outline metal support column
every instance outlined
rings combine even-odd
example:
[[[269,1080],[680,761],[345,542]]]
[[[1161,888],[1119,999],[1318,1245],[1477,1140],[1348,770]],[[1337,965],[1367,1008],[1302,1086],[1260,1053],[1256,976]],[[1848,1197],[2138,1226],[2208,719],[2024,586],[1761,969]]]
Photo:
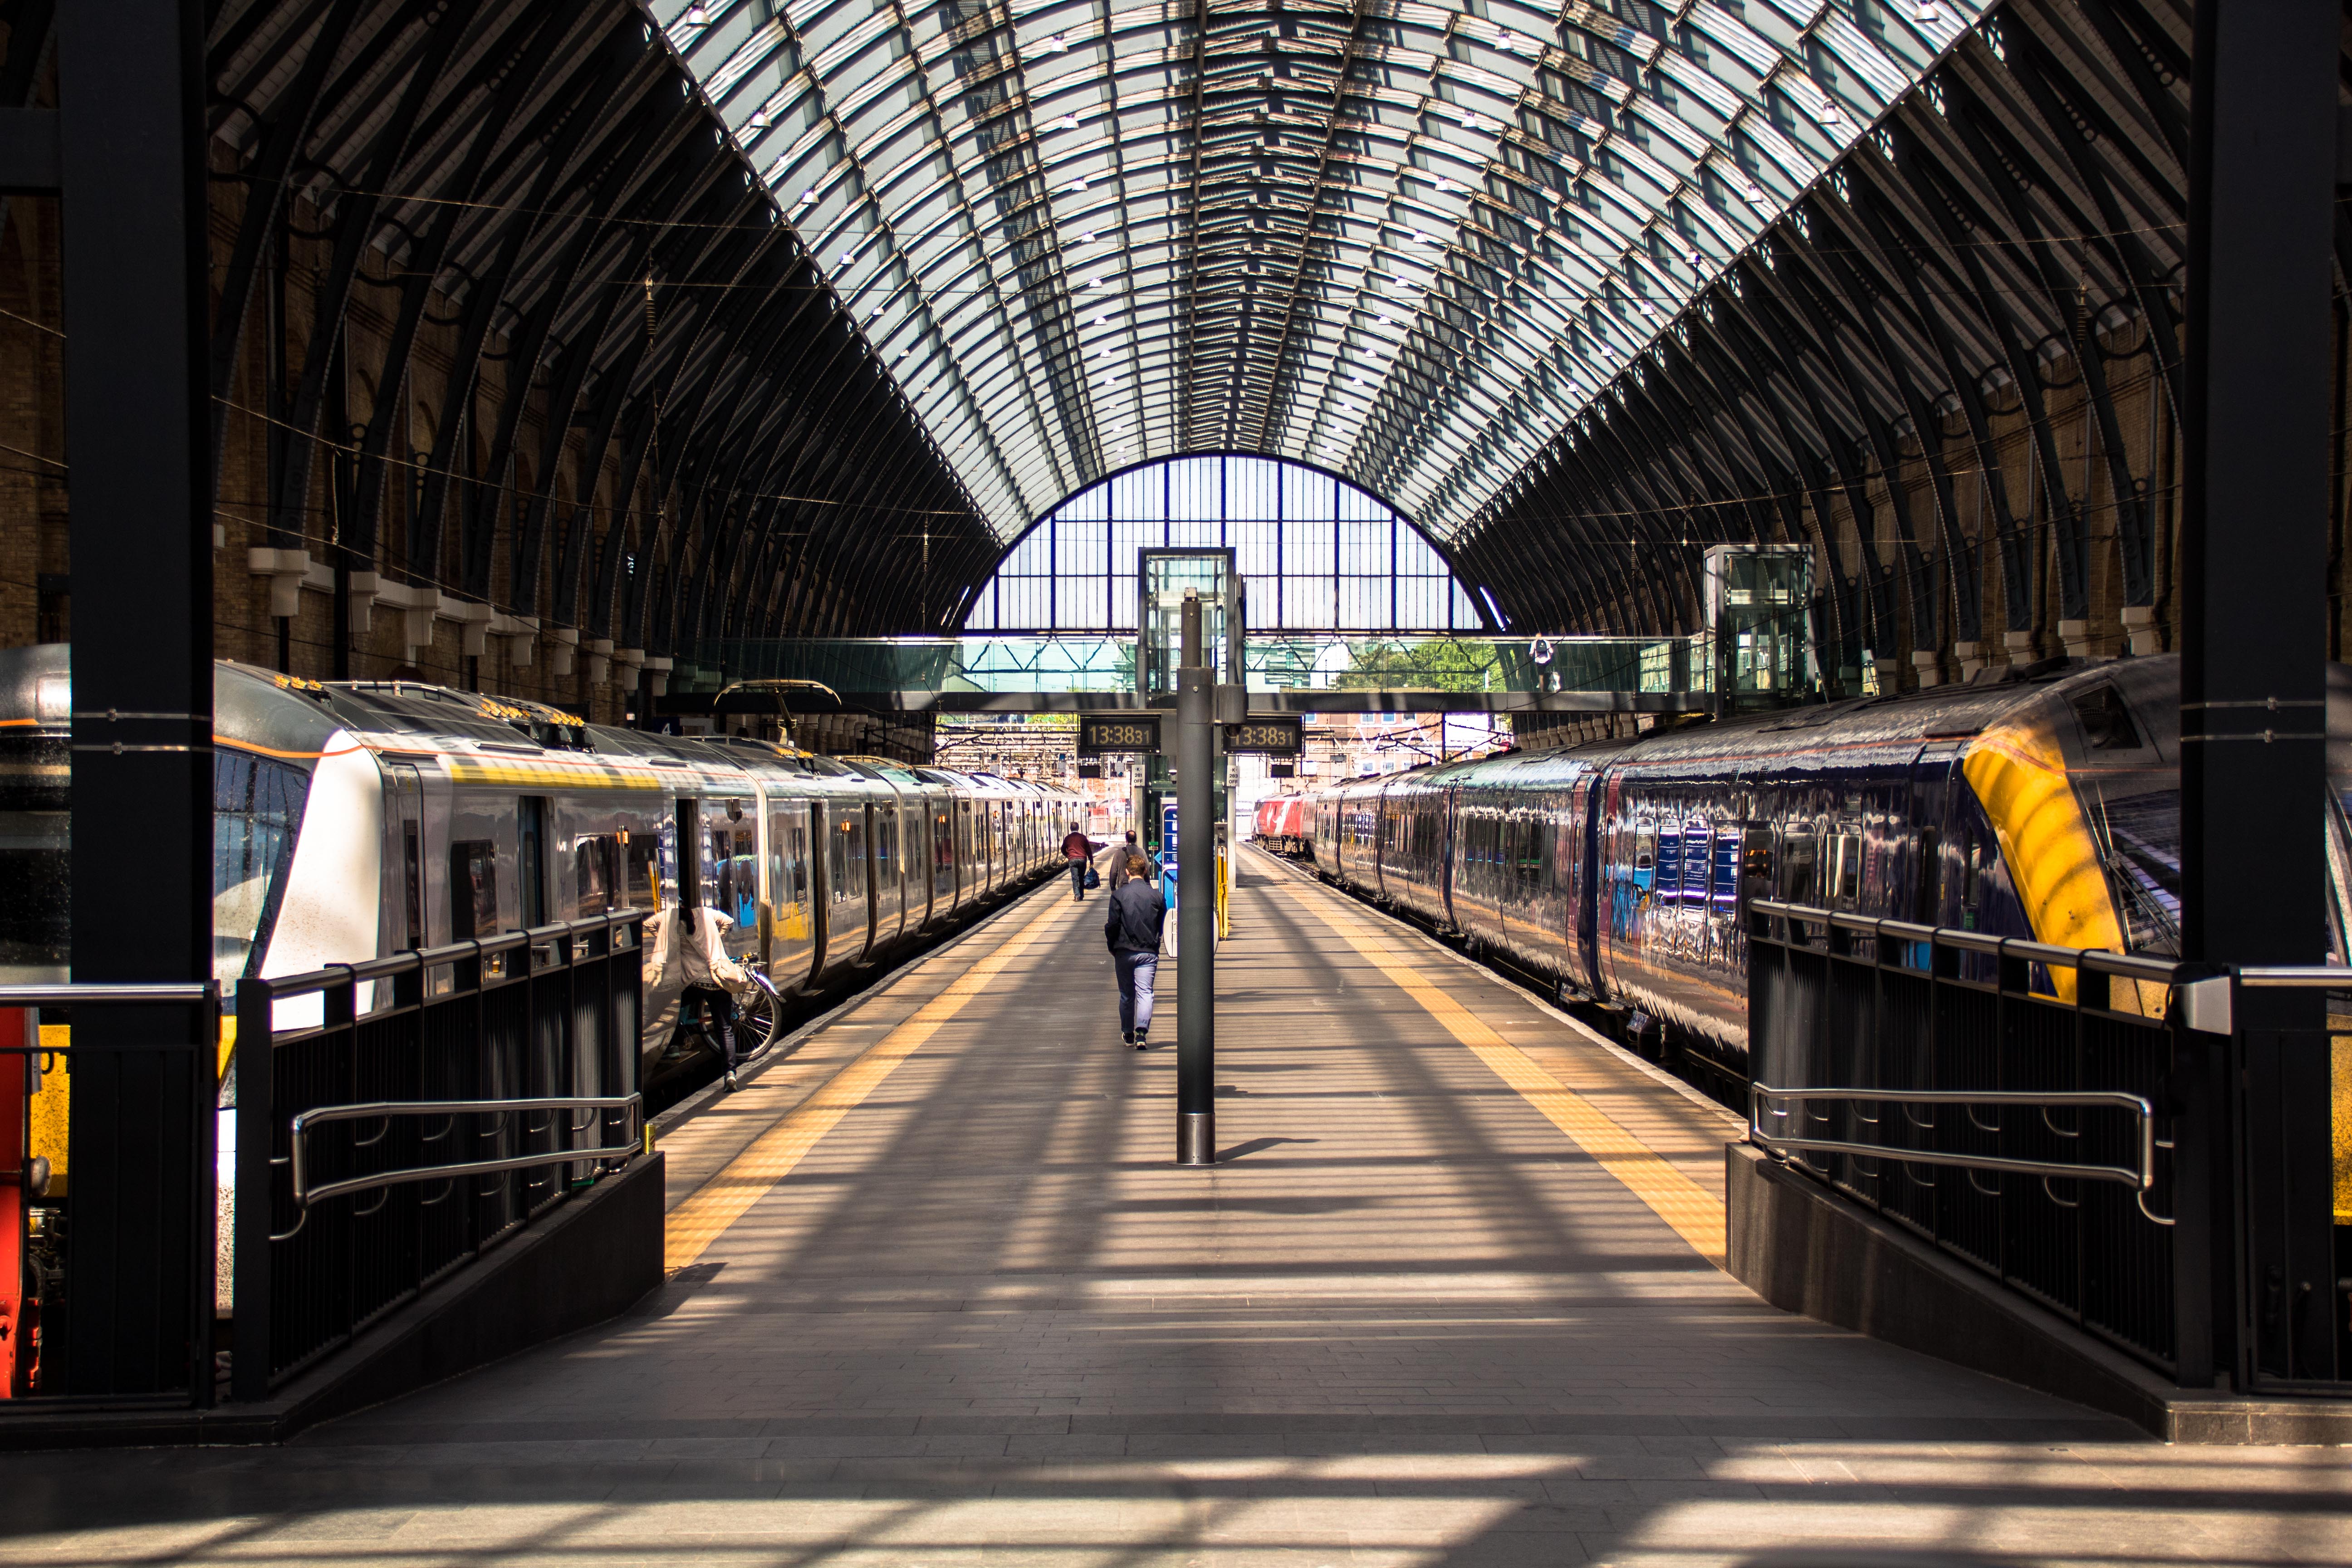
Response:
[[[192,0],[122,0],[110,5],[68,5],[58,10],[66,424],[71,481],[72,628],[71,950],[76,982],[200,982],[211,975],[213,574],[207,369],[208,316],[202,7]],[[110,1008],[74,1021],[69,1306],[51,1347],[58,1392],[104,1395],[182,1389],[206,1404],[212,1389],[214,1040],[197,1036],[196,1009]],[[179,1038],[184,1052],[108,1050]],[[135,933],[122,925],[127,898],[138,910]]]
[[[2336,153],[2337,0],[2200,0],[2193,49],[2184,517],[2182,524],[2184,956],[2215,963],[2304,964],[2321,961],[2326,923],[2323,827],[2332,212]],[[2328,1180],[2328,1060],[2309,1044],[2323,1021],[2315,995],[2275,991],[2247,995],[2241,1073],[2208,1073],[2184,1106],[2217,1230],[2180,1241],[2210,1256],[2215,1370],[2293,1375],[2333,1350],[2327,1313],[2333,1296],[2326,1205],[2306,1200]],[[2258,1100],[2267,1110],[2245,1123],[2209,1096],[2234,1083],[2242,1114]],[[2267,1216],[2253,1235],[2238,1236],[2233,1220],[2250,1213]],[[2184,1378],[2200,1358],[2183,1344]]]
[[[1213,731],[1214,669],[1207,667],[1202,643],[1202,607],[1197,594],[1188,591],[1183,601],[1176,710],[1179,830],[1179,1009],[1177,1163],[1202,1167],[1213,1163],[1215,1147],[1213,1112],[1215,876]]]

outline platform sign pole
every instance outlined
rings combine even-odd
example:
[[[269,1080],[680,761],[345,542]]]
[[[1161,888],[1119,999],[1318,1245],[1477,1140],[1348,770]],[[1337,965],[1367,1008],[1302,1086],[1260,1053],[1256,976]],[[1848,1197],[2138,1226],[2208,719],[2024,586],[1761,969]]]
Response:
[[[1202,637],[1202,605],[1197,594],[1187,591],[1182,606],[1181,657],[1177,672],[1176,755],[1180,839],[1178,859],[1179,1002],[1177,1163],[1190,1167],[1214,1163],[1213,1087],[1215,904],[1213,800],[1213,670],[1205,667]]]

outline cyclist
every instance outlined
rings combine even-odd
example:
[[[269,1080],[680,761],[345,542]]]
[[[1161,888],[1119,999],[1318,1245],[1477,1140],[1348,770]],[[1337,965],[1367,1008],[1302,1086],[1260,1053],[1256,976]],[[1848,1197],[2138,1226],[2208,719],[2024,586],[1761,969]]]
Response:
[[[685,984],[680,1002],[681,1016],[691,1016],[688,1010],[707,1004],[725,1062],[725,1085],[730,1092],[738,1089],[735,993],[749,987],[751,978],[744,967],[725,954],[723,933],[735,923],[728,915],[713,908],[686,910],[687,929],[682,945],[682,973]]]

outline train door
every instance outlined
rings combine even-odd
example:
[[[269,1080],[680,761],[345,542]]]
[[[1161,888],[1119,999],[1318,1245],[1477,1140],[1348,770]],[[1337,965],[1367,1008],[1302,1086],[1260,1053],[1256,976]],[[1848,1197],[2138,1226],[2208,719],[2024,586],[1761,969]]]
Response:
[[[931,819],[932,899],[931,918],[937,921],[953,910],[957,903],[957,863],[954,840],[954,800],[943,789],[929,796],[926,813]]]
[[[1904,894],[1891,912],[1922,925],[1973,927],[1982,894],[1984,852],[1969,826],[1958,820],[1956,779],[1965,752],[1965,742],[1940,740],[1926,745],[1912,765],[1908,818],[1913,826]],[[1928,955],[1923,943],[1912,956],[1923,964]]]
[[[730,923],[723,936],[724,947],[730,956],[744,963],[754,958],[761,944],[760,859],[758,847],[759,801],[755,794],[748,807],[740,796],[725,802],[723,816],[710,824],[710,834],[715,867],[715,891],[713,906],[727,915]]]
[[[836,805],[830,813],[827,838],[829,881],[826,963],[855,963],[866,955],[871,926],[865,830],[866,809],[862,802],[852,800]]]
[[[1597,886],[1593,857],[1595,816],[1591,773],[1583,773],[1574,779],[1568,793],[1567,819],[1558,842],[1561,863],[1559,879],[1565,894],[1562,936],[1568,953],[1568,978],[1579,989],[1591,990],[1597,987],[1594,910],[1591,895]]]
[[[805,802],[768,799],[767,887],[762,961],[771,980],[782,989],[806,984],[816,969],[817,929],[811,898],[812,868],[810,864],[811,807]]]

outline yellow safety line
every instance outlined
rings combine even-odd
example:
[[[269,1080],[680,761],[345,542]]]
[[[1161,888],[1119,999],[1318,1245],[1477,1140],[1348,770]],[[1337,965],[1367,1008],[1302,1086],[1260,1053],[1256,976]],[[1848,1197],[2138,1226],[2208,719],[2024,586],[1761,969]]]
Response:
[[[1576,1094],[1357,922],[1337,919],[1297,889],[1282,889],[1368,959],[1513,1089],[1650,1208],[1711,1264],[1724,1268],[1727,1258],[1725,1205],[1581,1096]]]
[[[1071,901],[1048,899],[1052,908],[1031,921],[792,1110],[668,1215],[664,1265],[673,1270],[694,1263],[713,1241],[796,1167],[824,1136],[874,1091],[905,1058],[914,1053],[1003,969],[1026,953],[1039,927],[1067,918]]]

